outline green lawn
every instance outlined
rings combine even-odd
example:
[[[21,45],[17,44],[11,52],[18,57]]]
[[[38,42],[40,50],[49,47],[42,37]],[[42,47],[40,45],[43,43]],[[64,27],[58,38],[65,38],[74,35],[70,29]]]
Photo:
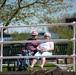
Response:
[[[44,67],[44,69],[48,70],[53,69],[55,69],[57,67],[53,64],[45,64]],[[8,70],[8,66],[3,66],[3,72],[7,72]],[[9,69],[11,70],[9,71],[14,71],[14,68],[12,67],[15,67],[10,65]],[[37,63],[33,69],[34,70],[38,70],[38,65]],[[17,65],[15,68],[15,71],[17,71],[18,67],[17,69]]]
[[[56,68],[57,67],[53,64],[45,64],[44,66],[45,70],[46,68],[47,70]],[[3,66],[3,72],[7,72],[8,71],[8,67],[7,66]],[[38,64],[36,64],[33,70],[37,70],[38,68]],[[10,71],[13,71],[14,67],[13,69],[13,66],[11,66],[9,67]],[[17,72],[18,67],[17,69],[17,65],[15,69]]]

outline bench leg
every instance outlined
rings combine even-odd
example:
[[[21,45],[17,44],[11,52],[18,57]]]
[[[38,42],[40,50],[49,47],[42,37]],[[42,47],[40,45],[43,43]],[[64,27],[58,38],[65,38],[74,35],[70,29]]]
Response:
[[[15,60],[14,63],[13,71],[16,71]]]
[[[7,67],[8,71],[11,71],[10,62],[8,58],[8,66]]]

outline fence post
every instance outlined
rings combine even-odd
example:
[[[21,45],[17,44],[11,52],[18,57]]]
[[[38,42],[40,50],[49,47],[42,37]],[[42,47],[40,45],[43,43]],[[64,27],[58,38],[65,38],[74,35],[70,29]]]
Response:
[[[1,43],[1,47],[0,52],[0,57],[3,57],[3,28],[1,26],[1,41],[0,39]],[[2,73],[2,65],[3,59],[0,59],[0,70]]]
[[[75,40],[75,25],[73,25],[73,40]],[[73,70],[75,73],[75,57],[73,57]],[[73,55],[75,55],[75,41],[73,41]],[[75,22],[74,21],[74,23],[75,23]]]

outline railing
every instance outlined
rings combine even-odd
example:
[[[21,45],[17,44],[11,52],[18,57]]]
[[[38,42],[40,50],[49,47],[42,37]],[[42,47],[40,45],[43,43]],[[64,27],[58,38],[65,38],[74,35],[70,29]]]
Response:
[[[64,58],[68,57],[73,58],[73,71],[75,71],[75,57],[76,59],[75,50],[75,41],[76,43],[75,34],[75,29],[76,23],[75,22],[73,23],[67,23],[53,24],[49,24],[41,25],[43,24],[39,25],[33,25],[19,26],[2,26],[0,27],[1,33],[1,39],[0,43],[1,45],[0,58],[0,71],[2,71],[3,58],[4,59],[11,59],[24,58],[35,58],[39,57],[42,58],[40,57],[53,58],[61,58],[62,56],[62,58],[66,57]],[[32,42],[36,42],[36,40],[31,41],[33,40],[27,41],[28,40],[16,41],[3,41],[3,29],[8,28],[15,28],[28,27],[33,27],[46,26],[50,27],[53,26],[69,26],[69,25],[73,26],[73,38],[71,39],[52,39],[49,41],[58,42],[73,42],[73,54],[71,55],[54,55],[50,57],[51,56],[47,57],[49,56],[21,56],[23,57],[15,56],[3,56],[3,45],[6,44],[20,43]],[[38,40],[39,42],[44,41],[46,40]]]

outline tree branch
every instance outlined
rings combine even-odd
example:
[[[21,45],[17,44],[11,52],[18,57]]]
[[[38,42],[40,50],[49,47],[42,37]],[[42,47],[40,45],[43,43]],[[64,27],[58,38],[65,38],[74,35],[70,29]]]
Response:
[[[49,2],[50,0],[45,1],[47,2],[40,2],[39,0],[37,1],[36,2],[36,3],[45,4]]]
[[[22,0],[18,0],[18,7],[14,12],[5,25],[5,26],[9,26],[8,25],[17,13],[18,13],[21,8],[20,9],[20,4]]]
[[[37,4],[37,0],[36,1],[32,3],[25,6],[21,7],[21,9],[27,7],[28,7],[35,4],[36,2]]]
[[[20,4],[22,0],[18,0],[18,6],[20,9]]]
[[[44,2],[42,2],[38,0],[36,3],[49,5],[53,6],[60,5],[58,4],[63,5],[65,4],[62,3],[57,1],[58,3],[53,4],[55,1],[54,0],[50,1],[52,0],[47,0]]]
[[[9,26],[8,25],[16,14],[18,13],[20,9],[27,7],[28,7],[35,4],[36,3],[40,3],[45,4],[45,2],[41,3],[43,2],[38,2],[37,0],[34,2],[25,6],[21,7],[20,8],[20,4],[22,0],[18,0],[18,7],[10,18],[5,25],[5,26]],[[49,0],[46,1],[48,2]]]
[[[21,9],[27,7],[28,7],[35,4],[36,3],[45,4],[49,2],[50,0],[45,1],[47,2],[41,2],[37,0],[36,1],[32,3],[25,6],[21,7]]]
[[[20,9],[19,8],[17,9],[16,10],[10,18],[5,25],[5,26],[9,26],[8,25],[14,16],[18,13]]]
[[[2,6],[3,8],[7,0],[4,0],[3,4],[1,5],[0,9],[1,11]]]

